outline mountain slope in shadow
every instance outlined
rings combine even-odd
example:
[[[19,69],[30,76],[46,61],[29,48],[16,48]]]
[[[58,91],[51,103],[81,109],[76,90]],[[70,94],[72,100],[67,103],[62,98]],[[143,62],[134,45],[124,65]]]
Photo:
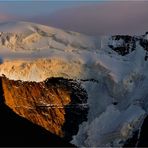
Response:
[[[141,128],[140,136],[139,140],[138,147],[148,147],[148,115],[145,119]]]
[[[9,107],[5,105],[3,98],[3,92],[1,84],[2,84],[0,79],[0,146],[20,146],[37,146],[60,147],[71,147],[75,146],[67,142],[55,135],[47,131],[43,128],[39,126],[32,123],[26,119],[23,118],[14,113]]]

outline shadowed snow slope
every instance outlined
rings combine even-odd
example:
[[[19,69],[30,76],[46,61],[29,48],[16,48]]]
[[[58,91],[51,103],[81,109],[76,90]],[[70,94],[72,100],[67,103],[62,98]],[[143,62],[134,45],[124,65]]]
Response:
[[[148,65],[147,61],[148,55],[148,41],[147,34],[139,36],[135,36],[119,35],[98,37],[90,37],[74,32],[61,30],[36,24],[21,22],[6,23],[0,24],[1,37],[0,38],[0,48],[2,63],[0,66],[0,75],[4,75],[10,79],[26,81],[34,81],[39,82],[51,77],[62,77],[66,79],[71,79],[79,81],[87,93],[88,97],[89,112],[88,113],[88,120],[82,123],[79,128],[78,133],[73,138],[71,142],[78,146],[123,146],[126,140],[132,137],[133,133],[138,130],[139,130],[148,111],[147,91],[148,85]]]

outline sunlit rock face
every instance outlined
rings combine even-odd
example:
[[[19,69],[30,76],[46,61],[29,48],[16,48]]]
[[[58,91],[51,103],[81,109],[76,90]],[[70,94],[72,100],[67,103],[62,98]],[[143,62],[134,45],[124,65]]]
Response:
[[[87,103],[87,95],[85,89],[81,88],[80,84],[74,81],[60,78],[50,78],[43,82],[38,83],[34,82],[26,82],[10,80],[3,76],[2,80],[2,84],[4,92],[5,103],[16,113],[32,122],[37,124],[43,127],[47,130],[57,135],[66,139],[67,140],[71,140],[72,136],[77,133],[79,125],[80,124],[87,119],[88,106]]]

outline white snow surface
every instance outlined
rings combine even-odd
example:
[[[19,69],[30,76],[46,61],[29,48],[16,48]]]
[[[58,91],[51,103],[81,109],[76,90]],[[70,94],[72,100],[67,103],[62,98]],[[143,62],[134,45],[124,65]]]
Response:
[[[119,55],[108,47],[108,43],[111,42],[108,36],[100,37],[91,37],[78,33],[70,31],[66,31],[50,27],[26,22],[8,22],[0,24],[0,75],[4,75],[10,79],[26,81],[34,81],[39,82],[51,77],[61,77],[69,79],[73,79],[81,82],[82,85],[87,92],[88,96],[89,111],[88,116],[88,120],[84,122],[80,125],[78,133],[73,138],[72,143],[78,146],[123,146],[126,140],[132,137],[133,132],[139,129],[148,111],[148,90],[147,92],[148,84],[148,63],[144,59],[146,51],[140,46],[139,42],[136,43],[136,50],[125,56]],[[121,39],[119,42],[111,43],[115,46],[120,46],[123,42]],[[93,79],[98,81],[81,81],[81,79],[86,80]],[[116,105],[112,104],[117,101]]]

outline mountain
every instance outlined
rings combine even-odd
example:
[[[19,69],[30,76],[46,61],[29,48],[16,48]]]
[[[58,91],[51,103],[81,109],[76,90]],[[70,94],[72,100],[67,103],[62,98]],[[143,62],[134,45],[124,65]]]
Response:
[[[0,74],[3,78],[3,86],[6,103],[16,113],[45,128],[56,135],[64,137],[63,133],[70,133],[67,137],[75,146],[122,146],[137,133],[137,140],[141,132],[141,128],[148,111],[147,91],[148,85],[148,65],[147,61],[148,55],[148,33],[140,36],[119,35],[91,37],[74,32],[66,31],[32,23],[20,22],[9,22],[0,24],[1,38],[1,46],[0,51],[1,55]],[[58,108],[49,112],[46,108],[54,107],[52,100],[52,94],[56,104],[63,101],[67,104],[62,106],[62,114],[55,115],[55,110],[59,110]],[[12,43],[10,38],[16,34],[15,42]],[[69,129],[63,129],[63,123],[66,119],[66,127]],[[50,119],[51,114],[57,117],[55,120]],[[65,106],[68,105],[71,111],[65,110]],[[76,107],[71,106],[72,101],[76,103]],[[67,118],[64,112],[68,113],[71,118]],[[34,112],[28,112],[29,108],[33,108]],[[55,122],[55,126],[52,130],[53,122]],[[76,92],[71,96],[71,92]],[[87,108],[84,107],[87,103]],[[72,124],[71,128],[68,127]]]
[[[39,50],[53,48],[58,50],[62,50],[68,46],[70,48],[81,48],[86,49],[91,48],[95,48],[95,45],[92,38],[88,36],[78,33],[70,31],[66,31],[54,28],[41,25],[33,24],[35,23],[17,22],[16,21],[12,22],[0,23],[0,38],[1,36],[0,43],[0,47],[3,48],[7,48],[13,51]]]

